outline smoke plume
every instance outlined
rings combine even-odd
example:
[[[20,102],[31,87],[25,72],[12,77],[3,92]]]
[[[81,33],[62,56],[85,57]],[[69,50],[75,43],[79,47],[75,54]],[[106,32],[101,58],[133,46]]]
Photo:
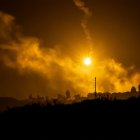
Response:
[[[82,20],[81,25],[83,29],[86,36],[87,41],[90,51],[92,48],[92,40],[88,26],[89,19],[92,15],[92,12],[88,9],[90,8],[86,7],[85,3],[83,1],[79,0],[73,0],[75,4],[80,10],[84,12],[84,16]]]
[[[0,77],[0,84],[1,96],[7,95],[8,96],[15,96],[21,98],[26,97],[30,94],[36,95],[38,94],[44,96],[55,97],[58,93],[63,95],[68,88],[71,91],[73,95],[78,94],[85,96],[89,92],[93,92],[94,90],[93,84],[94,80],[93,78],[96,74],[97,78],[97,91],[110,91],[114,92],[121,91],[125,91],[130,89],[132,85],[136,86],[140,80],[140,75],[133,67],[125,68],[122,64],[115,61],[111,59],[107,59],[104,61],[100,61],[94,65],[88,68],[80,62],[75,61],[69,56],[65,55],[65,50],[58,46],[60,45],[48,47],[43,46],[37,38],[33,37],[29,37],[19,33],[14,17],[10,15],[1,12],[0,15],[0,61],[1,65],[0,70],[1,72]],[[80,7],[89,17],[89,10],[84,7],[84,3],[80,3],[82,2],[78,0],[74,2]],[[18,94],[14,94],[15,91]]]
[[[98,80],[98,89],[99,91],[110,92],[121,92],[130,91],[130,90],[132,86],[136,86],[136,89],[139,83],[140,77],[140,73],[135,70],[134,66],[132,66],[125,68],[121,63],[114,61],[116,60],[111,59],[107,59],[99,63],[98,64],[96,67],[96,71],[95,69],[94,73],[97,74]]]

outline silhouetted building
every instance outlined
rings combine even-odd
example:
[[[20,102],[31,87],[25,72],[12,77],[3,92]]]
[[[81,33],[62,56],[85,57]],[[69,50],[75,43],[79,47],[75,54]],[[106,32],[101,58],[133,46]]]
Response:
[[[135,87],[133,86],[131,89],[131,93],[136,93],[137,92]]]
[[[138,91],[140,94],[140,83],[138,86]]]

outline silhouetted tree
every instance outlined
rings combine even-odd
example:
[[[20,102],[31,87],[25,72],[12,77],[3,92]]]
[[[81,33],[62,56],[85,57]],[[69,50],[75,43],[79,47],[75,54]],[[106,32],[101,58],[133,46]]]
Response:
[[[81,99],[81,98],[80,94],[76,94],[74,97],[76,102],[80,101]]]
[[[132,85],[131,92],[132,93],[136,93],[137,92],[135,87],[133,86]]]
[[[29,100],[33,100],[33,97],[31,93],[28,97]]]
[[[35,100],[35,99],[31,93],[28,97],[29,102],[33,103]]]
[[[69,90],[67,90],[66,93],[66,97],[68,100],[71,96],[71,94]]]
[[[66,99],[64,95],[60,94],[58,94],[57,97],[57,101],[60,103],[64,103]]]
[[[140,99],[140,83],[138,86],[138,96]]]

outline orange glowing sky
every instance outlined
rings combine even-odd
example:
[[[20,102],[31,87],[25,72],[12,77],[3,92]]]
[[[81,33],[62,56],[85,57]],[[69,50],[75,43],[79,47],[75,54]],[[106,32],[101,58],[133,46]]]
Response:
[[[139,25],[140,21],[139,19],[140,5],[138,1],[134,0],[135,1],[128,0],[126,5],[126,0],[113,0],[115,1],[107,0],[108,1],[100,0],[99,1],[93,0],[94,1],[88,0],[84,1],[80,0],[71,0],[67,1],[63,0],[39,0],[41,1],[34,0],[26,1],[28,0],[20,1],[16,0],[12,1],[6,0],[1,0],[0,11],[0,61],[0,96],[10,96],[20,98],[24,98],[31,94],[35,95],[48,96],[52,97],[60,93],[64,94],[68,88],[74,95],[78,93],[85,96],[89,92],[93,92],[94,90],[93,84],[95,75],[97,78],[97,90],[104,92],[108,91],[113,92],[119,92],[130,90],[131,86],[138,86],[140,79],[140,72],[139,49],[140,41],[139,36],[140,30]]]

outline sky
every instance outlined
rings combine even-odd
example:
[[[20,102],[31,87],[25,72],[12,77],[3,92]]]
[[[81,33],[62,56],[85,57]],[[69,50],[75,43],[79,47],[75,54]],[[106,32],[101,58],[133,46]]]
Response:
[[[83,95],[94,90],[93,83],[93,77],[97,76],[97,89],[104,92],[108,91],[112,92],[127,91],[133,86],[137,86],[140,79],[140,63],[139,59],[140,45],[140,14],[140,4],[139,0],[82,0],[26,0],[22,1],[16,0],[0,0],[0,31],[1,29],[0,38],[0,96],[10,96],[18,98],[24,98],[31,94],[36,95],[53,97],[58,94],[64,94],[68,88],[74,95],[79,93]],[[86,67],[81,64],[82,58],[88,54],[89,52],[94,62],[92,67]]]

